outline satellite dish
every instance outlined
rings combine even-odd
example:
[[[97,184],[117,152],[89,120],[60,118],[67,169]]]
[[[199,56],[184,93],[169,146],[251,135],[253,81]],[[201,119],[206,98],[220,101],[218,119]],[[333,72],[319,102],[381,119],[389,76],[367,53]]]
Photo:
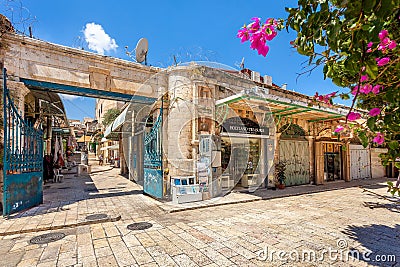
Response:
[[[142,63],[144,60],[146,65],[147,65],[147,60],[148,44],[148,40],[145,38],[141,38],[138,42],[136,46],[136,61],[140,63]]]

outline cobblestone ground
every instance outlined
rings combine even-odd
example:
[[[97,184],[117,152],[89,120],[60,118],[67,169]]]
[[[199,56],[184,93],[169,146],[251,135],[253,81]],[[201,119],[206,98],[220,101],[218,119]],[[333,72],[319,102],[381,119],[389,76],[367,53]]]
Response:
[[[46,188],[44,204],[14,217],[0,220],[0,256],[0,266],[400,266],[400,210],[386,201],[357,187],[303,195],[212,207],[171,213],[167,213],[158,206],[156,201],[141,194],[139,187],[112,171],[93,174],[89,177],[67,177],[62,184],[51,184]],[[63,239],[45,244],[30,244],[31,238],[48,233],[62,233],[66,235]],[[85,215],[103,213],[116,220],[111,221],[83,223]],[[145,230],[129,230],[127,226],[135,222],[150,222],[153,226]],[[374,192],[385,194],[384,184],[368,186]],[[354,256],[358,253],[360,260],[346,259],[349,249]],[[39,231],[46,228],[55,230]]]

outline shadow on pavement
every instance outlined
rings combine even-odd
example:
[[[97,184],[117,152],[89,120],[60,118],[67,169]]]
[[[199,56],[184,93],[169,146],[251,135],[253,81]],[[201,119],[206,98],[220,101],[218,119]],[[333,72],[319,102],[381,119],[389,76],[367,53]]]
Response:
[[[91,194],[89,197],[89,198],[94,199],[101,198],[114,197],[119,196],[132,195],[143,194],[143,190],[133,190],[129,191],[115,191],[108,193],[101,193]]]
[[[358,251],[359,255],[358,260],[368,263],[369,266],[396,266],[400,261],[400,225],[397,224],[393,227],[382,225],[373,224],[368,226],[356,226],[352,225],[347,227],[346,229],[342,231],[345,234],[351,239],[361,243],[362,247],[358,247],[352,250],[354,251]]]

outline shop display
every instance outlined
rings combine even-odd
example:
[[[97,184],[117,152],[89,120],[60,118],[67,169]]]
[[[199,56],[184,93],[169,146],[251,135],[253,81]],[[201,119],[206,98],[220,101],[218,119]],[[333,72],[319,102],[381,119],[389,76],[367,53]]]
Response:
[[[202,200],[202,193],[200,190],[200,185],[196,183],[196,179],[195,176],[183,176],[179,177],[171,177],[172,198],[172,202],[178,204],[189,202],[200,201]]]

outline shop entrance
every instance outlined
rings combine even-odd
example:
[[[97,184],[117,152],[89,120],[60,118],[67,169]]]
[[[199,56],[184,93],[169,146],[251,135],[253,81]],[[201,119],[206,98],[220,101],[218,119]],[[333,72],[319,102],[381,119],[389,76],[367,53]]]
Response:
[[[341,180],[343,179],[342,170],[342,165],[341,146],[340,144],[330,143],[324,143],[324,180],[327,181]]]
[[[222,137],[221,141],[222,161],[221,161],[223,176],[228,177],[232,182],[227,187],[232,187],[236,186],[245,188],[257,184],[260,172],[259,167],[260,147],[261,139],[255,138],[224,137]]]

